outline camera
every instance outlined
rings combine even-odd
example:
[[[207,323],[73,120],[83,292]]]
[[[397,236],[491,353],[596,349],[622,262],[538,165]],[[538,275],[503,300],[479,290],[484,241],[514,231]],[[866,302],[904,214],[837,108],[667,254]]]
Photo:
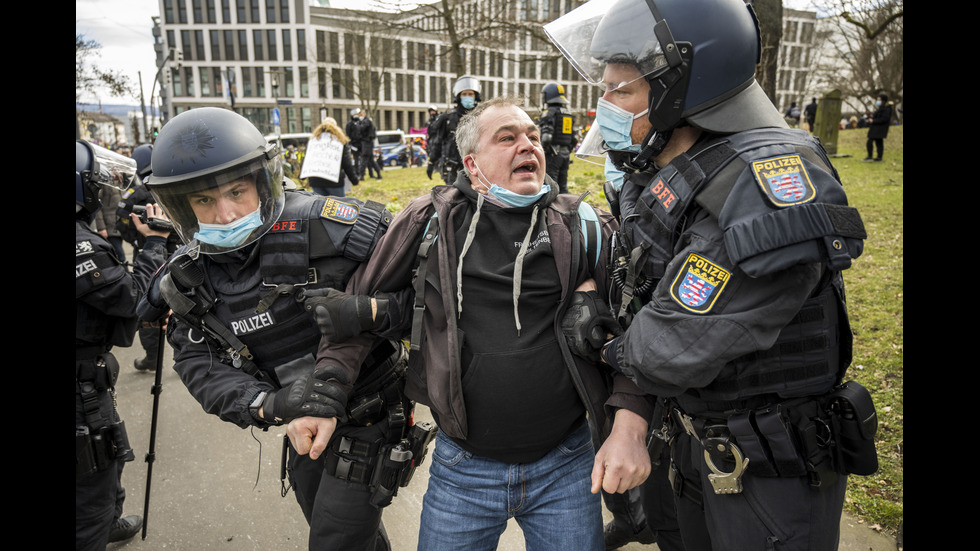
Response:
[[[147,210],[145,205],[133,205],[133,211],[139,218],[142,223],[147,225],[152,229],[156,231],[168,232],[173,230],[172,223],[168,220],[157,218],[149,218],[147,215]]]

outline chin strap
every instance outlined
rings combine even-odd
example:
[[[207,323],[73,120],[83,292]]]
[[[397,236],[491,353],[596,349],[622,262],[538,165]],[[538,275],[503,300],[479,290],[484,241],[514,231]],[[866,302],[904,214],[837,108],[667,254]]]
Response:
[[[653,158],[657,156],[664,150],[672,135],[673,128],[661,132],[651,128],[643,142],[643,146],[639,152],[619,150],[608,150],[609,157],[616,167],[628,173],[644,171],[653,164]]]

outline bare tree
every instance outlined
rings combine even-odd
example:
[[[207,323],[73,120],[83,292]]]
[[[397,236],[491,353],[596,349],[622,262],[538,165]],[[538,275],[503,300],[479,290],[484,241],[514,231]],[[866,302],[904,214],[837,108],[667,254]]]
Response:
[[[522,3],[517,0],[438,0],[432,3],[405,8],[398,0],[377,0],[372,4],[382,11],[374,16],[378,23],[392,30],[426,34],[445,44],[436,55],[447,57],[450,71],[458,76],[468,73],[464,51],[464,47],[477,45],[494,49],[500,52],[510,50],[522,36],[548,45],[547,38],[540,26],[564,14],[546,9],[543,17],[539,15],[537,2]],[[557,52],[542,55],[526,56],[514,61],[529,63],[540,59],[555,60],[560,56]]]
[[[818,9],[832,14],[827,20],[827,27],[820,36],[823,54],[816,67],[817,86],[840,89],[846,105],[856,112],[867,112],[873,110],[872,104],[879,94],[885,92],[894,103],[902,103],[904,90],[904,0],[827,0],[826,4]]]
[[[104,92],[114,97],[121,97],[125,96],[134,97],[132,86],[128,78],[119,72],[103,70],[92,62],[92,57],[99,57],[101,46],[97,41],[85,39],[84,35],[76,34],[76,105],[85,94],[97,95]],[[80,123],[76,114],[76,139],[81,137]]]
[[[358,100],[362,109],[373,119],[381,99],[381,87],[386,77],[386,69],[397,65],[396,56],[400,55],[400,50],[390,38],[391,32],[376,20],[368,21],[353,21],[348,25],[351,32],[344,34],[345,46],[345,54],[340,67],[333,68],[328,78]],[[317,59],[324,63],[324,57],[318,55]]]

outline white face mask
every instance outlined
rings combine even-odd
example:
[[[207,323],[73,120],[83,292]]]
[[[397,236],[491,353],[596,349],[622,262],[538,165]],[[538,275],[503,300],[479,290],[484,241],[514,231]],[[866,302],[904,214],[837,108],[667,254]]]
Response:
[[[598,125],[604,141],[610,149],[628,151],[639,151],[639,145],[634,145],[631,136],[633,121],[649,113],[649,108],[635,115],[600,97],[597,104],[595,121]]]
[[[477,164],[474,157],[471,157],[479,175],[479,183],[487,189],[486,199],[492,203],[501,207],[521,207],[531,205],[544,195],[550,191],[550,185],[544,184],[535,195],[524,195],[516,193],[489,182]]]

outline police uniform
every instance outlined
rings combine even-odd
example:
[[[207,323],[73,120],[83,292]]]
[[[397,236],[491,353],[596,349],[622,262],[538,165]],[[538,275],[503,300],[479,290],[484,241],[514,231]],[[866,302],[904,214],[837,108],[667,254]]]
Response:
[[[125,428],[114,405],[113,387],[120,369],[111,351],[113,346],[130,347],[137,327],[136,306],[154,272],[166,259],[165,239],[153,236],[149,237],[143,250],[136,256],[132,274],[116,255],[110,243],[92,230],[87,220],[76,218],[76,392],[75,407],[76,429],[76,549],[104,549],[114,520],[120,517],[125,492],[120,483],[123,464],[134,459]]]
[[[574,118],[564,106],[552,104],[537,122],[542,136],[542,143],[544,147],[547,173],[559,186],[560,193],[568,193],[567,179],[570,155],[577,141],[573,128]],[[551,137],[545,142],[545,136]]]
[[[450,186],[455,182],[459,170],[462,166],[462,159],[459,153],[455,138],[455,133],[461,118],[469,111],[461,105],[457,105],[453,110],[447,111],[440,115],[431,128],[434,133],[434,139],[430,141],[430,163],[434,165],[442,163],[442,176],[445,183]]]
[[[296,192],[286,192],[284,210],[276,223],[257,243],[224,254],[195,256],[194,242],[178,250],[168,265],[156,278],[144,309],[170,304],[177,319],[169,324],[168,338],[175,349],[175,368],[185,385],[206,411],[239,426],[269,426],[249,408],[259,394],[280,389],[312,371],[321,334],[311,311],[304,304],[304,293],[329,287],[342,289],[355,268],[367,258],[390,221],[391,214],[379,204]],[[403,398],[401,374],[406,356],[400,341],[380,340],[364,363],[348,400],[348,409],[331,440],[330,450],[315,461],[288,448],[288,478],[310,527],[310,549],[373,549],[381,526],[381,509],[391,501],[390,488],[380,488],[375,473],[379,457],[404,435],[412,404]],[[198,288],[188,288],[175,263],[193,262],[202,275]],[[217,299],[205,314],[197,303],[193,309],[180,306],[182,298],[205,294]],[[205,338],[206,332],[228,334],[224,340]]]
[[[770,545],[790,549],[835,549],[848,468],[835,460],[838,451],[824,441],[822,431],[833,424],[827,409],[851,359],[851,342],[841,274],[861,252],[865,233],[859,214],[849,206],[836,172],[818,142],[803,130],[765,128],[706,138],[662,168],[628,175],[619,197],[623,216],[617,267],[621,291],[611,299],[628,330],[605,347],[603,357],[649,392],[664,398],[672,440],[671,481],[678,498],[678,517],[688,550]]]

